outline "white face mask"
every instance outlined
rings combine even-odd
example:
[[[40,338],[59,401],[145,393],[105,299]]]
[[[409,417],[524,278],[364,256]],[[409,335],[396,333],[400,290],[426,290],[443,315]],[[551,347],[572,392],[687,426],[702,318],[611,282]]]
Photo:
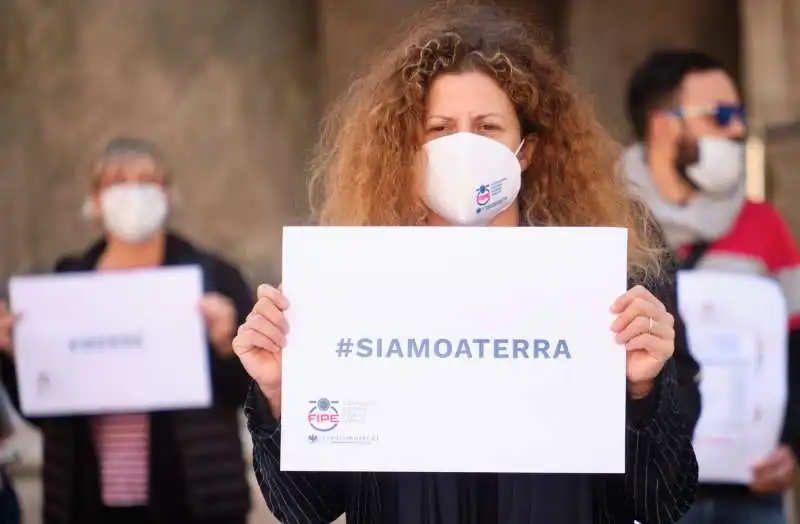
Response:
[[[103,191],[100,196],[100,209],[104,226],[113,235],[124,241],[132,243],[140,243],[149,239],[164,226],[168,213],[168,204],[167,197],[162,187],[156,184],[143,184],[127,183],[115,185]]]
[[[510,207],[518,195],[521,185],[521,166],[516,155],[522,147],[524,140],[515,153],[499,142],[473,133],[461,132],[433,140],[423,145],[427,155],[427,170],[422,199],[430,209],[454,225],[471,226],[482,226]]]
[[[687,167],[686,176],[705,194],[712,196],[725,196],[730,194],[742,180],[744,175],[745,157],[745,151],[744,144],[739,141],[720,138],[702,138],[698,140],[699,154],[699,159],[697,163]]]

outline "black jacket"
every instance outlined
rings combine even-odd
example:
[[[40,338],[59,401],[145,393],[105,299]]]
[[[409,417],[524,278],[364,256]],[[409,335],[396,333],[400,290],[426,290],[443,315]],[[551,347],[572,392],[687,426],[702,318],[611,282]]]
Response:
[[[645,524],[677,522],[693,503],[697,486],[697,464],[691,444],[693,415],[685,397],[694,395],[696,388],[693,375],[689,387],[679,387],[674,358],[663,369],[654,392],[642,400],[628,400],[626,471],[624,475],[488,474],[348,473],[284,472],[280,470],[281,429],[257,387],[252,386],[245,408],[254,445],[254,465],[256,476],[267,504],[280,521],[286,524],[321,524],[330,522],[345,512],[348,524],[629,524],[635,519]],[[674,275],[648,286],[674,313]]]
[[[249,510],[249,492],[239,430],[238,413],[246,394],[248,378],[236,356],[222,359],[210,349],[214,404],[209,408],[151,413],[150,507],[157,524],[192,524],[214,519],[221,522],[243,522]],[[31,419],[43,432],[44,452],[43,472],[45,524],[102,524],[98,469],[88,416]],[[252,308],[254,302],[251,291],[238,270],[223,260],[197,249],[181,238],[171,235],[167,237],[164,265],[198,264],[202,269],[205,291],[216,291],[230,298],[234,303],[241,323]],[[57,263],[56,272],[89,271],[94,269],[106,246],[100,241],[80,256],[62,259]],[[4,354],[0,363],[3,380],[15,404],[19,406],[13,363]]]

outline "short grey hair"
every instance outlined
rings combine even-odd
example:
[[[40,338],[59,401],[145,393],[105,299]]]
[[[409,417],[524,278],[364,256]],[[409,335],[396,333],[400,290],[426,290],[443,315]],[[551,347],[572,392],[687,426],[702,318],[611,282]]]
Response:
[[[117,137],[108,142],[106,146],[98,156],[95,161],[92,175],[95,182],[102,171],[107,164],[112,161],[124,157],[144,157],[152,159],[156,165],[158,169],[164,172],[165,176],[168,174],[163,154],[157,144],[149,140],[133,137]]]

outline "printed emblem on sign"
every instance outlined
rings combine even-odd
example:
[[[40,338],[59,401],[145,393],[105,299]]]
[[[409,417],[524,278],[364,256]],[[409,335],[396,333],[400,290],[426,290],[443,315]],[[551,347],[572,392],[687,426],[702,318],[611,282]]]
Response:
[[[321,398],[317,400],[308,401],[313,405],[308,414],[308,421],[310,425],[314,430],[322,432],[330,431],[337,427],[340,421],[339,412],[336,407],[339,401],[332,401],[326,398]]]
[[[480,185],[476,191],[476,204],[480,207],[487,205],[491,200],[491,193],[490,189],[488,185]]]

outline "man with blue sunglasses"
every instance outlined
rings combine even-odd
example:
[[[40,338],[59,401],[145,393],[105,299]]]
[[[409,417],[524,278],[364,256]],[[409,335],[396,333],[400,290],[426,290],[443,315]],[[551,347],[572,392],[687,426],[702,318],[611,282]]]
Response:
[[[800,255],[787,226],[776,210],[767,204],[747,200],[745,185],[745,116],[740,96],[733,79],[720,62],[702,52],[689,50],[663,50],[652,53],[637,69],[630,80],[627,105],[637,142],[625,151],[623,165],[637,195],[648,204],[663,230],[669,245],[685,269],[749,272],[775,278],[783,290],[789,310],[789,384],[787,413],[780,441],[772,453],[762,461],[753,465],[753,478],[750,486],[701,483],[696,502],[681,524],[786,524],[783,496],[793,485],[797,469],[796,458],[800,452],[800,377],[796,355],[800,353]],[[714,407],[703,404],[704,411]]]

